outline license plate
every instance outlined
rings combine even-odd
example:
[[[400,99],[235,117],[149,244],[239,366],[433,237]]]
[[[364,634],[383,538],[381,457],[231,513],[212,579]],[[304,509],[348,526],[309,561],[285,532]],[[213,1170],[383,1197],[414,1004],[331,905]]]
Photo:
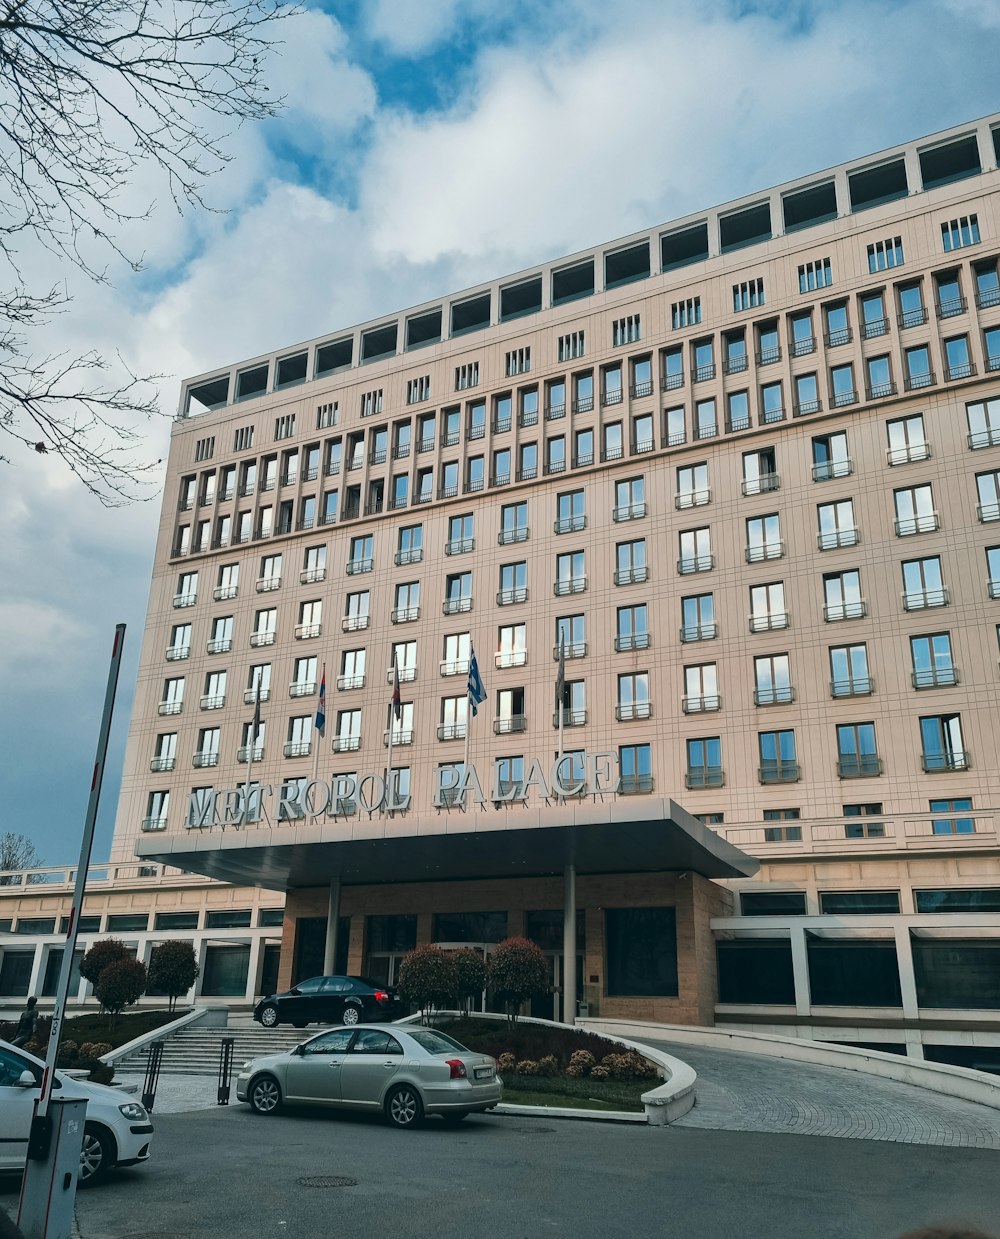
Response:
[[[492,1078],[494,1074],[494,1067],[479,1067],[474,1069],[474,1077],[478,1079]]]

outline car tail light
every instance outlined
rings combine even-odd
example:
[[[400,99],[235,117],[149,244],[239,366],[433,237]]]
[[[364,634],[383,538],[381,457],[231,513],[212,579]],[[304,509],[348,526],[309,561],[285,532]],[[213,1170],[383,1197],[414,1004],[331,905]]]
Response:
[[[374,998],[377,1003],[384,1004],[390,1002],[390,995],[385,991],[379,990],[374,993]]]
[[[450,1069],[450,1079],[460,1079],[467,1078],[467,1070],[465,1064],[459,1059],[450,1059],[445,1061]]]

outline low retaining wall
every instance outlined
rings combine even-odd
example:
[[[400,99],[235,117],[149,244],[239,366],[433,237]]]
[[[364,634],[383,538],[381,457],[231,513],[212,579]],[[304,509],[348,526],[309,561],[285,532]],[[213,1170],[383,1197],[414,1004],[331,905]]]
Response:
[[[197,1007],[184,1013],[175,1020],[142,1035],[102,1056],[101,1061],[108,1065],[114,1066],[130,1055],[146,1047],[156,1041],[170,1037],[188,1026],[199,1023],[204,1027],[226,1027],[228,1022],[228,1012],[226,1008]]]

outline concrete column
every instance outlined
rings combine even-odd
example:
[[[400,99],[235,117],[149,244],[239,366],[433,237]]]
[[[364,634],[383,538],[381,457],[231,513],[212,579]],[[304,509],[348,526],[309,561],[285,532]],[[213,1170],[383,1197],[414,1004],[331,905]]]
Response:
[[[341,890],[339,877],[331,881],[329,892],[328,911],[328,921],[324,957],[324,975],[330,975],[334,974],[337,953]]]
[[[29,982],[28,994],[38,997],[44,978],[44,970],[49,946],[58,950],[58,944],[54,943],[49,944],[39,940],[34,946],[32,967]]]
[[[250,950],[245,997],[246,1001],[253,1003],[256,996],[260,977],[262,956],[264,941],[264,933],[260,932],[251,936],[250,941]]]
[[[904,1019],[918,1019],[918,1007],[911,939],[909,926],[905,923],[894,925],[894,933]]]
[[[806,1016],[810,1015],[810,999],[807,946],[807,939],[805,927],[793,924],[791,928],[791,947],[796,1015]]]
[[[207,937],[196,938],[195,945],[199,970],[199,974],[195,984],[195,996],[200,996],[205,977],[206,961],[208,945]]]
[[[576,1017],[576,957],[577,953],[576,932],[576,915],[575,866],[569,863],[564,870],[564,921],[562,978],[563,1000],[563,1022],[574,1025]]]

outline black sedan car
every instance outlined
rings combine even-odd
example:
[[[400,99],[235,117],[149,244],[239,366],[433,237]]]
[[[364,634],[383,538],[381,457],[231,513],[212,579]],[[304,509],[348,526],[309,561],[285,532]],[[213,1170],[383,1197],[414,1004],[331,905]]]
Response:
[[[381,986],[366,978],[345,976],[320,976],[301,981],[289,991],[264,998],[254,1007],[253,1018],[269,1029],[283,1023],[302,1029],[311,1023],[355,1025],[362,1022],[392,1020],[403,1013],[394,989]]]

